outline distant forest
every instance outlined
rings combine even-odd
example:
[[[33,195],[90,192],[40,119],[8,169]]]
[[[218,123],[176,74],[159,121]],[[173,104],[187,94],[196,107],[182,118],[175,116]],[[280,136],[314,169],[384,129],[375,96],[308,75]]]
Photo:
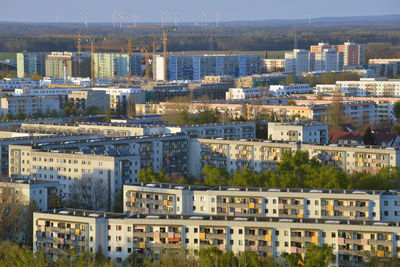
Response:
[[[303,26],[284,25],[266,26],[226,26],[217,28],[210,26],[178,26],[177,30],[168,33],[168,51],[265,51],[290,50],[294,47],[308,49],[310,45],[315,44],[321,41],[336,44],[342,43],[349,40],[364,44],[375,43],[368,46],[366,59],[373,57],[383,57],[383,58],[400,56],[400,22],[391,24],[364,25],[354,24],[343,25]],[[161,45],[161,30],[114,28],[109,25],[94,25],[84,30],[80,24],[39,24],[17,23],[0,23],[0,52],[43,51],[76,51],[76,41],[67,39],[57,39],[47,38],[45,34],[73,34],[80,33],[96,36],[96,44],[126,44],[129,38],[133,40],[134,45],[147,45],[151,47],[153,33],[157,34],[157,40]]]

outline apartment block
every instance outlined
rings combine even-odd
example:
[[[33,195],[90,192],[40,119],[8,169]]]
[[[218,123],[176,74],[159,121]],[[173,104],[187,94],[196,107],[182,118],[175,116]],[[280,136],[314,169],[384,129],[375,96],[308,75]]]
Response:
[[[360,265],[371,257],[386,258],[398,257],[400,233],[399,228],[399,222],[363,222],[351,220],[321,220],[303,218],[289,219],[265,217],[205,216],[177,215],[143,215],[127,216],[123,214],[106,213],[77,210],[60,210],[51,212],[35,212],[33,220],[34,244],[34,251],[40,250],[53,257],[63,253],[63,249],[76,248],[94,253],[101,245],[104,255],[108,258],[117,262],[121,262],[129,255],[134,252],[138,253],[141,258],[150,253],[157,255],[164,253],[180,253],[182,248],[195,252],[203,248],[216,247],[223,251],[230,250],[236,253],[247,251],[254,251],[260,256],[272,256],[277,259],[283,252],[304,255],[308,244],[313,243],[318,245],[327,244],[333,247],[333,251],[336,257],[336,266],[349,266]]]
[[[286,52],[285,55],[285,72],[288,73],[305,73],[310,72],[310,54],[303,49],[294,49],[293,52]]]
[[[104,91],[110,98],[109,102],[110,102],[109,108],[113,111],[118,111],[122,114],[126,114],[129,106],[130,97],[132,96],[134,100],[134,104],[145,104],[145,92],[138,88],[109,88],[101,87],[99,88],[93,88],[92,91]]]
[[[29,78],[2,78],[4,79],[0,81],[0,89],[13,89],[27,87],[36,87],[40,84],[39,83],[38,81],[34,81]]]
[[[60,102],[60,106],[63,107],[68,100],[68,95],[72,94],[72,92],[77,90],[77,88],[18,88],[20,89],[15,89],[14,94],[17,96],[40,96],[44,97],[51,96],[53,97],[56,96],[59,98]],[[79,88],[79,90],[89,90],[89,88]]]
[[[33,124],[25,123],[21,125],[21,129],[25,131],[40,132],[44,133],[49,132],[85,134],[93,134],[102,135],[110,137],[122,137],[164,134],[169,134],[184,133],[189,135],[193,135],[206,138],[215,137],[227,137],[250,138],[255,138],[255,122],[234,122],[232,123],[216,123],[208,124],[186,125],[179,126],[155,124],[150,125],[146,124],[105,123],[81,123],[73,125],[65,124],[43,124],[37,123]]]
[[[68,101],[75,103],[76,106],[78,110],[82,111],[86,111],[88,107],[93,106],[100,108],[103,112],[110,107],[110,98],[108,94],[104,91],[86,90],[73,90],[68,96]]]
[[[270,140],[292,141],[299,142],[310,142],[316,144],[328,144],[328,125],[316,122],[302,122],[298,121],[293,123],[275,122],[269,122],[268,125],[268,135],[267,135]]]
[[[22,112],[27,116],[32,116],[40,112],[45,113],[49,113],[54,110],[58,113],[60,112],[60,101],[58,97],[54,96],[16,96],[12,97],[4,97],[0,98],[0,113],[4,115],[11,113],[15,116],[20,112]]]
[[[281,71],[285,69],[285,59],[263,59],[262,62],[262,68],[263,72],[270,72]]]
[[[205,165],[210,165],[214,167],[221,167],[227,169],[231,175],[237,170],[248,169],[252,169],[257,172],[267,169],[273,169],[280,160],[283,152],[308,151],[310,157],[314,157],[324,163],[338,167],[349,173],[354,172],[362,172],[377,173],[382,167],[400,166],[400,149],[391,147],[340,145],[335,144],[327,145],[322,145],[302,143],[293,141],[278,141],[250,139],[229,139],[225,138],[207,139],[198,138],[197,141],[191,141],[191,154],[190,169],[195,177],[199,176],[202,169]]]
[[[243,99],[256,98],[266,96],[266,92],[265,88],[230,88],[228,92],[226,92],[226,98],[227,100],[232,99]]]
[[[189,141],[191,137],[181,134],[159,134],[161,135],[124,137],[110,138],[102,138],[94,137],[82,142],[64,142],[48,144],[43,145],[44,148],[51,150],[60,150],[71,149],[77,151],[83,151],[90,154],[103,153],[110,151],[118,151],[131,154],[138,156],[138,170],[143,169],[152,168],[154,172],[163,172],[169,176],[180,177],[187,177],[188,173]],[[136,176],[132,176],[132,180],[125,180],[123,184],[135,183]],[[136,163],[134,163],[135,169],[131,170],[132,174],[136,174]]]
[[[12,145],[36,144],[43,144],[55,142],[66,142],[82,140],[87,140],[89,137],[86,135],[65,135],[63,136],[59,135],[37,136],[31,136],[30,134],[27,136],[20,135],[19,137],[17,132],[17,136],[8,138],[3,137],[0,141],[0,171],[1,175],[7,176],[9,169],[9,146]],[[93,136],[92,134],[91,138],[97,138],[100,136]]]
[[[80,77],[84,78],[87,77],[91,77],[91,57],[89,53],[53,52],[46,57],[46,77],[54,77],[65,78],[70,76],[73,77]]]
[[[124,185],[124,192],[123,209],[125,213],[157,214],[235,216],[257,217],[296,218],[308,218],[334,220],[340,219],[371,221],[400,221],[400,195],[399,191],[369,190],[308,189],[266,188],[222,187],[213,187],[156,183],[142,183],[138,185]]]
[[[71,193],[71,188],[75,181],[86,179],[97,181],[106,187],[107,194],[106,198],[109,205],[114,202],[115,195],[122,190],[122,185],[137,182],[137,175],[140,168],[140,160],[139,156],[122,150],[103,149],[95,150],[84,149],[76,150],[68,149],[58,150],[42,149],[36,146],[23,145],[11,145],[9,149],[9,173],[10,177],[19,177],[40,180],[58,181],[60,184],[60,190],[62,197],[67,198],[73,197]]]
[[[49,53],[17,53],[17,76],[20,78],[24,78],[26,73],[30,78],[34,73],[36,73],[41,76],[46,76],[46,64],[45,62],[46,58]]]
[[[53,194],[58,194],[59,188],[59,182],[47,181],[43,181],[24,179],[10,179],[10,181],[0,181],[0,198],[4,200],[4,199],[8,199],[14,203],[19,203],[24,205],[28,205],[32,203],[36,204],[38,208],[38,211],[45,211],[50,210],[50,205]]]
[[[271,85],[269,88],[268,92],[270,96],[276,96],[276,97],[292,95],[293,94],[308,94],[313,93],[313,88],[311,87],[307,84],[293,84],[289,85]]]
[[[167,69],[168,80],[200,80],[206,76],[225,75],[236,77],[246,76],[260,73],[260,57],[257,55],[206,55],[198,56],[190,55],[180,56],[174,55],[168,57]],[[160,56],[156,56],[154,60],[155,64],[153,71],[154,71],[154,80],[162,80],[164,58]]]
[[[141,54],[131,54],[131,57],[124,53],[94,53],[94,62],[95,78],[111,78],[128,77],[129,72],[133,76],[141,76],[142,72],[141,67]]]

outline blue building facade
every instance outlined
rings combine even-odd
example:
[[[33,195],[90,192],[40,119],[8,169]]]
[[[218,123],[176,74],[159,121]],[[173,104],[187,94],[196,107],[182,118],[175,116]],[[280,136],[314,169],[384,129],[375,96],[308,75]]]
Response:
[[[206,76],[215,75],[227,75],[237,77],[247,76],[260,73],[260,67],[261,63],[260,56],[256,55],[239,55],[235,56],[172,56],[168,57],[168,80],[199,80]]]

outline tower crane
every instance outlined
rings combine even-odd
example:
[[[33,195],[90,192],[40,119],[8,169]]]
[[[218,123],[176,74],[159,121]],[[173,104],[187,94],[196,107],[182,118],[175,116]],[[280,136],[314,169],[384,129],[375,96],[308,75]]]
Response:
[[[94,36],[86,35],[82,35],[78,32],[77,34],[51,34],[41,35],[41,37],[47,38],[62,39],[66,39],[77,40],[77,48],[78,52],[82,52],[82,39],[92,39],[93,37]]]
[[[81,42],[83,38],[84,39],[90,40],[91,54],[91,86],[93,87],[95,86],[94,67],[94,55],[95,49],[94,45],[95,37],[92,35],[82,35],[78,32],[76,35],[54,34],[43,35],[41,36],[46,38],[65,39],[70,39],[77,40],[77,48],[78,52],[82,52],[82,46]]]
[[[168,80],[167,75],[167,32],[170,30],[177,30],[177,26],[170,26],[164,25],[160,26],[152,25],[136,25],[138,26],[133,25],[129,25],[127,26],[123,26],[124,28],[128,28],[147,29],[153,29],[162,30],[163,34],[163,44],[164,70],[164,81],[166,81]],[[155,49],[154,42],[153,44],[153,54],[155,53],[154,50]],[[153,34],[153,42],[155,38],[154,39],[155,36]]]

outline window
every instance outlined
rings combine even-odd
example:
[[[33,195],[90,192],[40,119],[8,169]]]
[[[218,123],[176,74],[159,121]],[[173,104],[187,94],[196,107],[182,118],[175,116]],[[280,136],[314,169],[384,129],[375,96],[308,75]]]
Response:
[[[116,247],[116,251],[119,252],[123,251],[122,250],[122,248],[120,247]]]
[[[239,234],[243,234],[243,229],[239,229]]]
[[[336,233],[334,232],[332,232],[331,235],[332,238],[335,238],[336,237]]]

